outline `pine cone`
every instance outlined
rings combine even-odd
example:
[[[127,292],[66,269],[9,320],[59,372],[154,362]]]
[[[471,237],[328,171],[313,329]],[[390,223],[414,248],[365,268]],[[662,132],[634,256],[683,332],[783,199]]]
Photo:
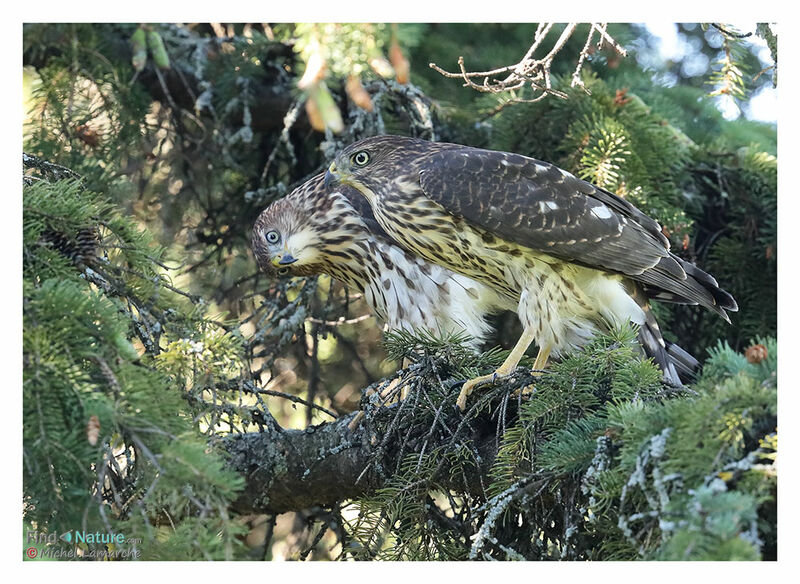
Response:
[[[76,234],[72,235],[49,229],[42,232],[41,239],[44,243],[48,244],[61,253],[73,263],[77,265],[89,263],[97,257],[97,247],[99,243],[99,234],[96,227],[87,227],[79,230]]]
[[[745,357],[749,363],[757,364],[762,362],[767,358],[768,354],[767,348],[761,344],[756,344],[751,346],[745,350]]]

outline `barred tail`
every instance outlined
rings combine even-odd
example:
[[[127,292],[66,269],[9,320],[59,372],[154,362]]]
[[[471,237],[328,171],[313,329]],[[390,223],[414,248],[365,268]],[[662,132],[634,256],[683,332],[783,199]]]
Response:
[[[679,388],[683,383],[692,381],[700,364],[694,357],[677,345],[664,340],[655,317],[650,309],[647,299],[638,285],[631,295],[644,311],[645,321],[640,327],[638,337],[640,343],[646,356],[652,359],[662,371],[664,382]]]
[[[696,380],[698,371],[700,367],[699,361],[686,351],[677,345],[668,341],[665,341],[667,352],[673,364],[677,370],[680,380],[684,382],[692,382]]]

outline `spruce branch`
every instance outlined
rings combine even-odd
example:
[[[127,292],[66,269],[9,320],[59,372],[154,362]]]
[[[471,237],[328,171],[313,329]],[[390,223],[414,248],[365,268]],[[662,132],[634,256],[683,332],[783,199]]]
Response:
[[[223,438],[222,445],[229,457],[229,467],[245,477],[246,487],[232,507],[241,513],[279,513],[319,506],[333,506],[342,501],[361,497],[375,492],[389,483],[392,475],[384,476],[380,469],[397,467],[402,451],[397,443],[389,442],[377,448],[373,441],[376,435],[372,430],[373,425],[390,424],[400,406],[394,406],[380,409],[370,425],[362,424],[353,431],[348,427],[357,412],[339,418],[333,422],[310,426],[302,430],[285,430],[275,426],[269,427],[262,432],[244,434]],[[479,432],[475,437],[478,449],[482,454],[483,466],[474,468],[464,477],[448,479],[446,472],[440,485],[463,491],[465,484],[473,494],[480,495],[481,475],[487,472],[494,458],[496,439],[490,424],[486,432]],[[380,454],[380,461],[375,461],[376,453]]]

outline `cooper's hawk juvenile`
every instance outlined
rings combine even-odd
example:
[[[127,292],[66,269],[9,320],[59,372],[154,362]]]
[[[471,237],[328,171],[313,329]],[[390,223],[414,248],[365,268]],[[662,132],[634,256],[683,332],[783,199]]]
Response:
[[[269,273],[283,275],[312,275],[326,273],[364,294],[366,302],[391,329],[425,328],[434,332],[466,332],[477,346],[492,329],[485,319],[487,313],[514,309],[514,305],[491,288],[421,258],[404,250],[392,241],[376,221],[366,200],[350,187],[343,186],[335,192],[326,194],[322,174],[306,182],[287,196],[274,202],[260,214],[252,232],[252,248],[260,267]]]
[[[514,349],[495,373],[470,380],[463,387],[458,402],[461,409],[474,386],[512,373],[529,345],[535,340],[540,347],[533,370],[542,370],[551,354],[557,356],[582,345],[611,324],[633,322],[655,332],[658,338],[644,339],[647,353],[656,352],[655,361],[670,363],[654,319],[647,306],[647,298],[701,305],[728,319],[726,312],[738,310],[735,300],[709,274],[673,255],[658,223],[620,197],[580,179],[553,165],[520,155],[397,136],[377,136],[356,143],[339,152],[325,177],[328,188],[352,185],[369,201],[378,222],[391,237],[418,255],[489,286],[516,304],[524,330]]]

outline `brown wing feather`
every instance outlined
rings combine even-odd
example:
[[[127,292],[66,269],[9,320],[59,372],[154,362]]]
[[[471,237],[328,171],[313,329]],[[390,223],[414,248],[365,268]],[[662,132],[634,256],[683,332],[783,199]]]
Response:
[[[670,253],[668,241],[657,222],[623,199],[576,177],[551,164],[519,155],[455,145],[443,148],[439,144],[437,150],[420,165],[419,180],[424,193],[447,210],[505,239],[555,257],[597,269],[622,274],[642,283],[653,293],[669,293],[677,301],[700,304],[717,312],[727,319],[725,309],[736,310],[736,303],[730,295],[720,289],[713,277]]]

